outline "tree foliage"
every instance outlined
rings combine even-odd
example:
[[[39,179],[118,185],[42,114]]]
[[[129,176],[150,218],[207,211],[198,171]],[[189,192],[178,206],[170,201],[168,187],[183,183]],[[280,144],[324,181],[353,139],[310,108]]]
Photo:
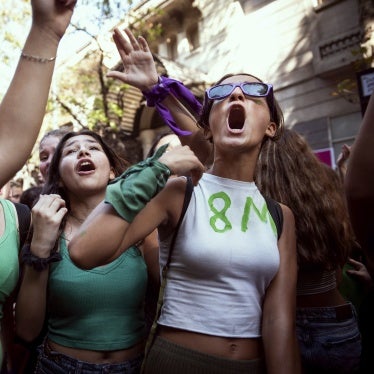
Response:
[[[353,61],[351,64],[351,70],[356,74],[360,72],[368,69],[373,65],[374,61],[374,57],[373,52],[371,47],[365,45],[369,40],[366,36],[362,41],[360,47],[351,50]],[[332,93],[333,96],[338,96],[343,98],[351,103],[359,103],[358,84],[356,77],[347,77],[343,79],[338,81],[335,89]]]
[[[131,0],[124,1],[118,0],[94,0],[96,1],[88,0],[81,0],[82,4],[89,5],[87,4],[95,5],[101,12],[101,16],[106,18],[109,17],[113,17],[114,13],[122,11],[124,6],[127,8],[131,7],[133,5],[133,1]]]
[[[371,26],[374,15],[374,8],[372,5],[372,0],[359,0],[358,4],[359,6],[359,15],[362,32],[360,46],[351,50],[353,62],[351,64],[352,72],[357,73],[363,71],[373,66],[374,62],[374,51],[371,42],[372,26]],[[358,85],[356,77],[346,77],[337,82],[336,87],[332,94],[334,96],[339,96],[352,103],[359,103]]]
[[[0,2],[0,19],[2,27],[0,29],[0,64],[2,65],[9,66],[13,60],[19,56],[19,52],[22,47],[31,18],[31,11],[29,1],[25,0],[12,0],[10,1],[6,1]]]
[[[123,100],[128,87],[120,82],[105,78],[108,68],[104,63],[106,52],[102,46],[98,36],[115,25],[128,14],[133,1],[103,0],[79,0],[72,21],[65,38],[71,35],[85,34],[92,46],[81,58],[77,63],[64,69],[63,75],[56,69],[55,75],[63,76],[56,83],[52,85],[50,98],[47,107],[47,113],[44,130],[47,131],[56,125],[47,126],[54,118],[58,118],[58,126],[73,124],[75,129],[84,128],[90,128],[101,134],[119,154],[133,162],[138,162],[142,158],[140,143],[130,135],[121,131],[120,125],[123,114]],[[8,0],[0,3],[0,20],[4,26],[0,31],[1,48],[0,53],[0,62],[3,67],[11,69],[12,62],[14,67],[30,26],[31,20],[31,13],[30,0]],[[34,174],[38,163],[35,152],[24,169],[24,176]],[[10,70],[9,77],[13,74]]]

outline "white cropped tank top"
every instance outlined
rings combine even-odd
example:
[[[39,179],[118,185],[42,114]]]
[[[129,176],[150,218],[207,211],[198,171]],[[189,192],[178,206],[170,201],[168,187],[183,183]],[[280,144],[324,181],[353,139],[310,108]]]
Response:
[[[261,336],[262,305],[266,290],[279,268],[279,257],[276,228],[263,197],[253,182],[243,182],[222,178],[205,173],[194,190],[189,205],[177,236],[168,272],[163,304],[158,324],[185,330],[223,337],[255,338]],[[160,242],[160,263],[161,267],[166,263],[171,237]]]

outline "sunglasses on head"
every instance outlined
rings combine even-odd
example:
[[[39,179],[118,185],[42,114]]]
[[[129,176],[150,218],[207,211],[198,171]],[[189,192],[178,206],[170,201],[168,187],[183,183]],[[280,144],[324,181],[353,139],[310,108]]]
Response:
[[[257,97],[267,97],[272,90],[272,85],[261,82],[242,82],[240,83],[232,83],[220,84],[212,87],[206,90],[206,95],[207,93],[208,98],[212,100],[223,99],[229,96],[233,92],[236,87],[240,87],[242,91],[246,96]]]

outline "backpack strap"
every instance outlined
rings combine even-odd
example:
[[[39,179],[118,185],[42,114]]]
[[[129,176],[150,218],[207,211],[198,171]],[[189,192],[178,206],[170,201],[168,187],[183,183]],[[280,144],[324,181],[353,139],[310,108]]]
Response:
[[[177,235],[181,224],[184,217],[190,201],[192,195],[193,189],[193,185],[191,177],[187,177],[187,181],[183,205],[180,217],[174,231],[169,250],[167,261],[162,270],[162,275],[161,282],[158,299],[157,306],[156,314],[149,333],[146,344],[144,357],[141,369],[141,373],[144,373],[146,359],[154,340],[157,328],[157,321],[159,317],[161,312],[161,308],[163,304],[163,299],[164,291],[166,284],[167,271],[170,263],[173,250]]]
[[[22,248],[26,240],[29,230],[31,222],[31,213],[29,208],[27,205],[19,203],[14,203],[16,210],[18,218],[18,228],[20,240],[20,248]]]
[[[268,197],[264,197],[269,211],[272,217],[277,229],[277,233],[278,241],[282,233],[283,225],[283,212],[281,207],[279,203],[272,199]]]
[[[173,251],[177,235],[181,224],[184,217],[190,201],[192,195],[193,189],[193,185],[191,177],[187,177],[187,180],[185,193],[183,205],[182,209],[181,214],[176,227],[174,231],[172,240],[170,245],[169,250],[167,261],[164,268],[168,268],[169,265],[171,260],[172,252]]]

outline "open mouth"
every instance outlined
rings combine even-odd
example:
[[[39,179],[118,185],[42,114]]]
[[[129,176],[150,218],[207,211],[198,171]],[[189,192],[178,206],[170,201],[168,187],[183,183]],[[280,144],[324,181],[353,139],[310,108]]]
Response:
[[[243,107],[239,105],[236,105],[231,107],[228,119],[228,124],[230,129],[233,130],[242,130],[244,125],[245,119],[245,112]]]
[[[83,173],[93,171],[95,170],[95,166],[94,165],[91,161],[86,160],[81,162],[80,162],[77,167],[77,171],[81,173]]]

